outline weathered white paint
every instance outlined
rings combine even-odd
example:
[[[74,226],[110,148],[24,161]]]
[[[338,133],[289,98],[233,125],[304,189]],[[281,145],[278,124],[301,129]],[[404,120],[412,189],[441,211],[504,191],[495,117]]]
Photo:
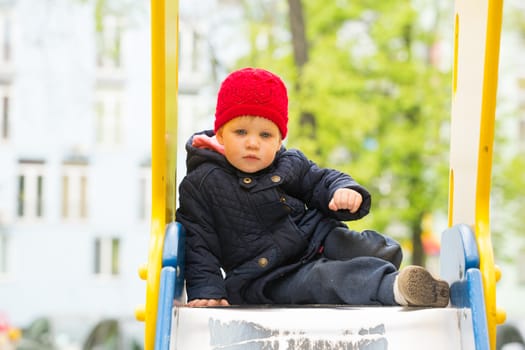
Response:
[[[281,350],[354,349],[399,349],[408,350],[425,348],[425,350],[459,349],[468,350],[475,348],[474,344],[470,311],[466,309],[447,308],[443,309],[428,309],[393,307],[351,307],[345,306],[329,308],[312,306],[296,308],[262,307],[258,308],[174,308],[171,343],[170,350],[182,350],[197,349],[201,350],[236,349],[277,349]]]

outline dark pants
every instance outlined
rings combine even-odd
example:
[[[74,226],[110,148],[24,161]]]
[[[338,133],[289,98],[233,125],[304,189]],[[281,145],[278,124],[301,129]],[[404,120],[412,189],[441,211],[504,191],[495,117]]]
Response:
[[[398,242],[389,237],[382,235],[375,231],[367,230],[360,232],[355,231],[344,228],[336,228],[327,236],[324,242],[324,248],[323,252],[325,257],[332,260],[347,260],[359,257],[365,257],[367,256],[380,258],[391,262],[397,269],[399,268],[403,257],[401,248]]]
[[[365,231],[361,233],[342,228],[338,228],[329,234],[324,243],[324,249],[317,259],[304,264],[296,270],[270,283],[265,290],[265,294],[277,304],[339,304],[362,305],[397,305],[394,300],[393,285],[402,257],[401,248],[397,242],[374,231]]]

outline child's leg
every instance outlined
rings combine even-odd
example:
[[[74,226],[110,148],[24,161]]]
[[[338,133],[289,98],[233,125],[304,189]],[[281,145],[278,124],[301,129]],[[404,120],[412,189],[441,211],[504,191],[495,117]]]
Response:
[[[303,265],[300,269],[277,280],[270,283],[265,289],[265,294],[276,304],[338,304],[361,305],[397,305],[431,307],[446,307],[449,302],[449,287],[446,281],[435,278],[425,268],[418,266],[409,266],[398,272],[394,266],[382,259],[371,257],[359,257],[351,260],[335,261],[322,258]]]
[[[265,289],[265,293],[274,303],[281,304],[339,304],[362,305],[397,305],[394,298],[393,286],[397,273],[396,267],[385,260],[373,257],[359,257],[350,260],[336,261],[323,258],[304,264],[297,270],[269,284]]]
[[[381,258],[390,262],[398,269],[402,260],[402,251],[398,242],[387,236],[382,235],[376,231],[368,230],[361,232],[350,230],[346,228],[338,227],[331,232],[326,238],[324,242],[324,249],[323,253],[328,259],[335,260],[346,260],[358,257],[368,256]]]

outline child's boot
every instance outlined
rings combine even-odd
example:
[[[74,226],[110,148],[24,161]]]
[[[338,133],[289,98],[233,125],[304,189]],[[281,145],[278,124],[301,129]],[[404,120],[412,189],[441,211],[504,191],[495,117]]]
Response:
[[[447,282],[433,277],[431,273],[423,267],[417,266],[408,266],[400,270],[400,271],[394,282],[394,294],[396,302],[401,305],[408,306],[437,307],[446,307],[449,302],[449,286]]]

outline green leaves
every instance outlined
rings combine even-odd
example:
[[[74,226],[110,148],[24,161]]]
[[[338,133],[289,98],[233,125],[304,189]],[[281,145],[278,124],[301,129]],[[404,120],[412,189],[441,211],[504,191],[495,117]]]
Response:
[[[430,56],[436,42],[435,27],[425,29],[420,26],[419,9],[413,8],[410,1],[398,0],[385,2],[371,1],[358,2],[310,0],[302,2],[309,60],[301,67],[294,65],[291,56],[294,42],[280,42],[279,52],[288,52],[288,56],[275,57],[275,52],[261,50],[252,45],[251,58],[257,57],[257,63],[284,76],[290,91],[290,134],[287,146],[299,148],[322,166],[338,168],[349,173],[371,190],[374,200],[372,213],[365,223],[388,234],[395,234],[401,240],[419,236],[420,220],[424,213],[447,210],[448,180],[448,140],[441,131],[450,116],[450,71],[443,72],[431,64]],[[452,22],[452,16],[441,17]],[[404,228],[389,232],[392,227]],[[278,16],[287,15],[276,11]],[[274,23],[282,22],[273,18]],[[418,246],[417,240],[411,245]]]

